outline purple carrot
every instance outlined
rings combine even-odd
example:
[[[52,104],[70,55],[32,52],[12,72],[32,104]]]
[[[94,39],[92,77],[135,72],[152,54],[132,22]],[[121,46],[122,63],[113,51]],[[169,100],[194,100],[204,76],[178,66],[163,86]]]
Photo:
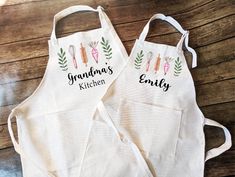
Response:
[[[164,71],[165,76],[168,72],[170,68],[170,63],[172,60],[172,58],[168,57],[165,58]]]
[[[95,42],[90,42],[89,45],[92,49],[91,52],[92,56],[94,59],[97,64],[98,62],[98,56],[99,56],[97,48],[96,48],[98,44],[98,41],[93,41]]]
[[[166,61],[164,65],[164,74],[166,75],[170,67],[170,66],[169,62]]]

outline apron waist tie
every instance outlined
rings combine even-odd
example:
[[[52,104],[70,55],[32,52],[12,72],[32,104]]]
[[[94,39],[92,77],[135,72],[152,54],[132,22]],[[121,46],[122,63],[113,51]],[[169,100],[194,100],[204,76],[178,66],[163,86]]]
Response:
[[[227,128],[215,121],[207,118],[204,119],[204,124],[210,126],[219,127],[217,128],[222,128],[224,132],[225,138],[225,143],[220,146],[216,148],[214,148],[206,152],[205,161],[206,163],[206,161],[219,155],[231,148],[232,144],[231,135]]]
[[[43,174],[46,176],[44,177],[55,177],[55,175],[54,175],[50,172],[46,170],[45,170],[41,167],[31,158],[30,157],[30,156],[25,153],[19,143],[16,139],[14,133],[12,129],[12,124],[11,120],[15,117],[16,119],[18,118],[17,113],[18,112],[14,109],[13,109],[10,114],[8,118],[8,129],[10,136],[11,139],[16,152],[22,157],[30,161],[33,165],[35,167]]]

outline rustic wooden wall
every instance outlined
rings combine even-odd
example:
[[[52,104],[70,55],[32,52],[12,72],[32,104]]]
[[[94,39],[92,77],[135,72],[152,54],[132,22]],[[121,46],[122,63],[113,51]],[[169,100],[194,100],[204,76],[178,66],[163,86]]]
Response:
[[[81,4],[85,4],[95,7],[99,5],[103,6],[106,10],[127,50],[130,52],[134,42],[140,33],[144,25],[151,16],[155,13],[162,13],[172,16],[181,23],[184,28],[190,31],[190,46],[196,49],[198,56],[198,67],[191,70],[195,82],[197,94],[197,101],[206,117],[207,116],[223,124],[228,127],[232,134],[233,142],[235,142],[235,42],[235,0],[229,0],[154,0],[79,0],[1,0],[0,3],[0,150],[0,177],[5,177],[22,176],[19,156],[15,153],[10,140],[7,129],[7,117],[11,109],[18,104],[32,93],[38,85],[44,73],[48,57],[47,41],[50,35],[52,24],[53,15],[64,8],[72,5]],[[78,31],[96,28],[100,25],[96,14],[92,13],[73,14],[59,22],[57,32],[59,36],[67,35]],[[206,163],[205,177],[230,177],[235,176],[235,145],[231,149],[222,155]],[[157,21],[151,26],[151,30],[148,36],[148,40],[150,41],[175,45],[180,38],[180,34],[173,28],[165,23]],[[207,145],[207,149],[220,145],[223,141],[224,136],[221,130],[214,128],[206,128]],[[13,123],[15,130],[16,125]]]

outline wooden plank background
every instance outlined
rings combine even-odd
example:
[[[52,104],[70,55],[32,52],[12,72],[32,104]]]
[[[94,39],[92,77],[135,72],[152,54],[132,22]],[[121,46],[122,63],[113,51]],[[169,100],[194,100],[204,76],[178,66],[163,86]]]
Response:
[[[138,36],[149,18],[155,13],[162,13],[172,16],[181,23],[184,28],[190,31],[190,46],[194,48],[198,54],[198,67],[191,70],[195,82],[197,94],[197,101],[205,116],[209,117],[227,126],[232,134],[233,142],[235,142],[235,26],[235,0],[149,0],[79,0],[1,0],[0,3],[0,150],[0,177],[22,177],[20,159],[13,149],[7,130],[7,117],[13,108],[32,93],[38,85],[44,73],[48,58],[48,50],[47,41],[49,38],[52,26],[53,15],[65,8],[72,5],[83,4],[89,5],[93,7],[100,5],[104,7],[126,48],[129,54],[135,40]],[[57,26],[57,32],[58,36],[64,36],[78,31],[92,29],[99,27],[99,22],[96,14],[92,13],[78,13],[61,20]],[[233,143],[233,147],[228,151],[222,155],[207,162],[205,170],[205,177],[235,177],[235,147]],[[163,22],[157,21],[152,24],[150,33],[148,35],[148,41],[175,45],[180,38],[180,34],[173,28],[169,25]],[[205,127],[207,143],[206,149],[219,146],[223,142],[224,136],[221,130],[214,128]],[[14,129],[16,130],[16,126],[13,122]]]

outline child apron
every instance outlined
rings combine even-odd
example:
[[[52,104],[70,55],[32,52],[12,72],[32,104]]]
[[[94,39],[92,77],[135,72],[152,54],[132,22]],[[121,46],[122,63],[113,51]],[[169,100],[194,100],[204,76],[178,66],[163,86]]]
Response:
[[[125,49],[108,18],[101,7],[94,9],[88,6],[79,5],[67,8],[55,15],[51,37],[49,41],[49,59],[45,74],[39,86],[30,97],[13,109],[8,119],[8,129],[15,149],[21,156],[23,171],[23,176],[28,177],[78,177],[81,172],[81,165],[83,160],[95,110],[99,102],[112,82],[119,74],[126,63],[128,57]],[[78,32],[68,36],[60,38],[56,38],[55,30],[57,21],[68,15],[81,11],[85,11],[98,12],[101,25],[100,28],[82,32]],[[11,121],[12,117],[16,117],[18,136],[17,142],[12,131]]]
[[[231,137],[229,132],[225,127],[214,121],[204,117],[196,102],[195,90],[194,83],[189,70],[183,53],[182,46],[184,44],[187,50],[192,53],[193,58],[192,67],[196,67],[197,63],[196,61],[197,57],[195,51],[188,46],[189,33],[183,29],[177,21],[170,17],[167,17],[162,14],[155,14],[149,21],[144,28],[139,38],[136,42],[132,50],[128,64],[114,83],[110,87],[103,99],[104,104],[101,103],[100,110],[106,112],[107,118],[112,119],[117,130],[137,145],[151,170],[153,176],[160,177],[203,177],[204,165],[205,160],[212,158],[222,153],[231,147]],[[164,20],[174,26],[178,31],[182,33],[182,37],[176,46],[154,43],[145,41],[149,28],[150,22],[156,19]],[[205,141],[203,129],[204,125],[215,126],[223,129],[225,136],[225,143],[219,147],[211,150],[204,154],[205,146]]]

